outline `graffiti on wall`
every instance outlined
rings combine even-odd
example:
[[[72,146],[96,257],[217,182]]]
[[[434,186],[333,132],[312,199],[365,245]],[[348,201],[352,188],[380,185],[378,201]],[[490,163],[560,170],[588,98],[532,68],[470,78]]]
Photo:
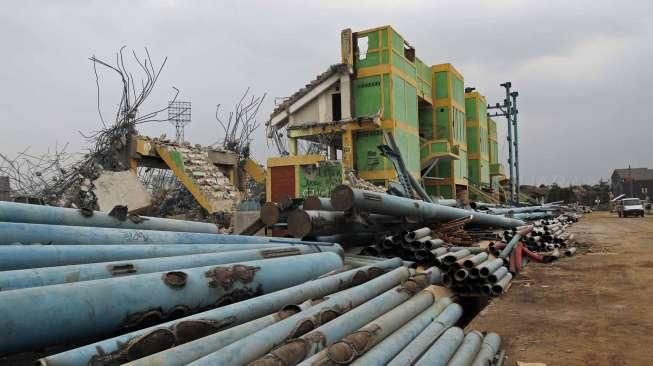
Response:
[[[342,183],[342,168],[340,162],[320,162],[319,164],[309,165],[303,165],[299,167],[299,195],[302,197],[314,196],[323,197],[329,197],[331,192],[334,188]]]

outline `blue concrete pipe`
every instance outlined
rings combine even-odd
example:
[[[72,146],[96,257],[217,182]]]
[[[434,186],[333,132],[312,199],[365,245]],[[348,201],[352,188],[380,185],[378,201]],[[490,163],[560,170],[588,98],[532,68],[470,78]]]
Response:
[[[144,230],[153,230],[187,232],[208,233],[219,234],[217,226],[211,223],[169,219],[164,218],[140,216],[135,220],[127,219],[122,221],[104,212],[93,211],[91,216],[82,215],[81,211],[76,209],[8,202],[0,202],[0,222],[29,223],[40,224],[97,227],[118,228]]]
[[[221,341],[226,343],[221,346],[234,342],[228,333],[220,335],[222,329],[239,325],[270,314],[289,304],[297,304],[310,299],[319,298],[357,285],[384,272],[402,266],[402,261],[398,257],[367,266],[313,280],[285,289],[251,299],[242,301],[154,326],[134,331],[40,359],[41,366],[87,366],[93,361],[110,359],[116,362],[123,363],[152,354],[189,341],[188,339],[179,339],[177,330],[186,328],[193,324],[217,324],[216,328],[207,334],[217,344]],[[141,344],[149,345],[150,353],[138,352],[138,356],[134,356],[132,349],[142,349]],[[162,334],[167,335],[173,342],[158,342]]]
[[[0,291],[53,285],[141,274],[215,265],[267,259],[280,257],[300,255],[321,252],[320,248],[316,246],[291,246],[226,252],[195,254],[179,256],[95,263],[53,267],[38,268],[0,272]],[[324,248],[342,256],[344,251],[338,246],[325,246]]]
[[[179,271],[161,272],[132,276],[0,292],[0,311],[3,315],[0,319],[0,352],[13,352],[109,334],[163,319],[178,317],[183,314],[197,312],[223,303],[236,301],[272,292],[307,281],[342,266],[342,258],[334,253],[318,253],[289,258],[279,258],[246,262],[238,264],[192,268]]]

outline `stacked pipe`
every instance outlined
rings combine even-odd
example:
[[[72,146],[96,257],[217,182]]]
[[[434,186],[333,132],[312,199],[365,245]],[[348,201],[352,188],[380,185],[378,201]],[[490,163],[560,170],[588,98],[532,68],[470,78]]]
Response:
[[[493,215],[450,206],[353,188],[342,184],[333,190],[330,197],[309,197],[304,199],[300,208],[298,201],[280,203],[268,202],[262,207],[260,221],[270,227],[286,227],[288,234],[294,237],[315,239],[340,235],[356,243],[356,237],[364,234],[386,232],[390,233],[414,226],[433,226],[440,224],[436,229],[441,233],[440,237],[453,244],[460,245],[471,245],[475,239],[464,230],[463,226],[510,228],[524,225],[523,221],[498,215]],[[478,235],[488,235],[488,232],[482,232]]]
[[[430,228],[424,227],[410,231],[402,231],[394,235],[381,235],[377,237],[374,244],[362,248],[361,254],[385,257],[399,257],[406,260],[419,262],[426,265],[431,264],[437,250],[444,247],[445,243],[443,240],[432,237],[433,234]]]
[[[534,227],[532,231],[522,239],[525,246],[523,249],[525,255],[533,260],[543,262],[549,262],[558,259],[563,251],[565,255],[570,256],[576,254],[576,248],[572,246],[574,242],[574,235],[565,230],[572,224],[578,221],[579,216],[573,214],[567,213],[550,219],[538,220],[533,222]],[[504,232],[504,239],[507,241],[511,239],[514,234],[514,230],[508,230]],[[500,249],[501,245],[491,244],[491,252],[496,252]]]
[[[438,296],[438,291],[432,286],[440,281],[441,273],[436,267],[418,274],[402,266],[399,260],[391,259],[371,265],[317,279],[283,290],[156,326],[139,330],[40,359],[40,365],[128,364],[133,366],[142,365],[326,365],[345,364],[368,365],[403,364],[402,359],[407,356],[422,364],[430,364],[442,356],[440,350],[445,344],[449,353],[443,362],[454,361],[458,364],[485,364],[494,359],[500,347],[500,339],[495,333],[473,333],[482,340],[465,339],[452,343],[448,334],[462,316],[462,308],[447,297]],[[215,324],[215,328],[203,328],[204,332],[188,332],[190,325]]]
[[[499,296],[506,291],[509,286],[512,279],[512,275],[508,270],[503,259],[492,256],[485,251],[477,247],[472,247],[468,248],[452,248],[448,251],[435,258],[436,265],[443,273],[443,285],[447,286],[460,295],[467,296]]]
[[[10,222],[0,222],[4,235],[0,242],[0,311],[4,314],[0,321],[0,355],[39,350],[55,346],[88,343],[82,346],[41,358],[40,365],[130,365],[278,364],[279,358],[289,357],[288,364],[298,364],[312,357],[321,357],[380,326],[383,330],[368,338],[364,347],[343,350],[339,355],[356,359],[382,352],[386,358],[399,354],[402,349],[392,340],[392,353],[386,352],[385,338],[391,340],[398,334],[416,335],[434,323],[448,329],[458,321],[463,310],[449,298],[439,296],[433,285],[441,283],[442,273],[437,267],[417,273],[399,258],[383,259],[353,255],[343,259],[343,249],[337,244],[308,242],[291,239],[212,234],[211,225],[162,219],[150,221],[158,227],[146,226],[125,227],[149,222],[147,218],[122,220],[119,229],[108,224],[115,218],[49,207],[11,207],[31,214],[20,217],[0,216]],[[104,220],[104,227],[94,227],[88,217]],[[408,233],[414,242],[425,238],[423,230],[415,235]],[[184,228],[203,232],[180,232],[173,229]],[[413,338],[401,336],[404,343]]]
[[[257,296],[299,284],[343,267],[342,249],[338,244],[305,242],[291,239],[218,234],[218,228],[214,224],[127,215],[118,216],[99,212],[4,202],[0,202],[0,294],[0,310],[5,314],[0,321],[0,353],[17,352],[105,335],[217,307],[223,304]]]

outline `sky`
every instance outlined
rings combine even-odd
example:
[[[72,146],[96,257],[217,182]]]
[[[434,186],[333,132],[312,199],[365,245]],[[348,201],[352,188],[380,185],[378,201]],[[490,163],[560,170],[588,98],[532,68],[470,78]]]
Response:
[[[68,152],[82,151],[89,143],[80,135],[100,128],[96,82],[89,56],[111,61],[122,45],[142,56],[146,46],[156,66],[168,58],[155,90],[140,111],[152,111],[165,106],[177,87],[181,91],[177,100],[192,101],[192,122],[185,129],[186,141],[210,145],[221,138],[215,119],[216,104],[232,106],[248,86],[255,95],[267,94],[258,119],[265,123],[274,106],[274,99],[288,96],[339,59],[339,37],[341,29],[361,30],[390,23],[415,48],[417,56],[427,64],[450,62],[463,74],[466,86],[474,86],[493,104],[505,97],[499,84],[509,79],[519,94],[521,184],[579,184],[608,179],[613,169],[627,167],[653,167],[652,84],[653,80],[653,1],[635,1],[535,1],[492,0],[482,1],[208,1],[175,0],[161,1],[116,0],[96,1],[4,1],[0,2],[0,40],[3,47],[0,58],[0,152],[12,156],[26,148],[34,154],[68,143]],[[121,87],[113,74],[100,71],[100,107],[105,117],[115,112]],[[264,130],[258,130],[253,145],[254,156],[262,162],[277,151],[266,143]],[[145,126],[140,131],[151,136],[174,136],[174,128],[166,123]],[[507,159],[506,126],[504,118],[498,122],[503,160]]]

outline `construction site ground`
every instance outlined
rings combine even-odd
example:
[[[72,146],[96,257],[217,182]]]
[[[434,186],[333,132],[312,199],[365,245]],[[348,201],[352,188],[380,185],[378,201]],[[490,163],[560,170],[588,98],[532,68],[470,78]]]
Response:
[[[584,216],[580,222],[572,226],[570,230],[578,241],[579,254],[548,264],[530,263],[518,276],[507,293],[493,301],[468,325],[469,329],[491,330],[501,335],[508,355],[506,365],[515,365],[517,361],[544,363],[548,366],[557,365],[652,365],[653,359],[649,348],[653,337],[653,216],[619,219],[615,213],[596,212]]]

